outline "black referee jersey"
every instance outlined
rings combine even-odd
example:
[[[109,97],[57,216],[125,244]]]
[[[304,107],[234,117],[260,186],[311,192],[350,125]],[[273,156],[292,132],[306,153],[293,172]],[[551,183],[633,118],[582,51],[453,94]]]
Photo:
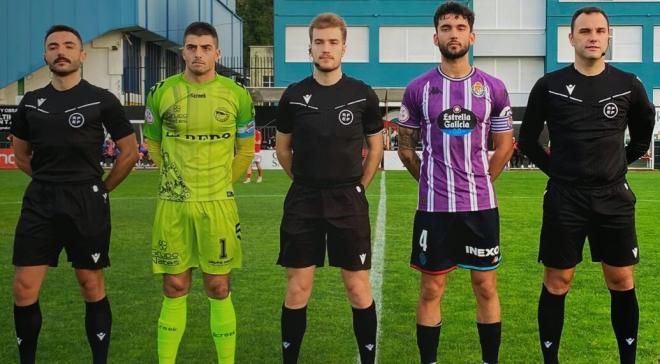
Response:
[[[79,84],[67,91],[58,91],[50,84],[43,88],[25,94],[14,117],[10,132],[17,137],[30,143],[33,151],[31,162],[32,178],[38,181],[59,183],[96,181],[102,177],[103,171],[100,165],[102,158],[102,146],[105,137],[104,127],[114,140],[118,140],[133,133],[133,128],[125,116],[124,110],[118,99],[108,91],[92,85],[82,79]]]
[[[623,180],[629,164],[641,157],[649,148],[653,130],[655,114],[653,105],[649,101],[643,85],[636,76],[609,65],[597,76],[584,76],[571,65],[547,74],[537,81],[530,94],[519,136],[519,144],[522,151],[542,170],[554,180],[576,186],[593,187],[610,185]],[[546,122],[548,127],[550,139],[550,150],[547,154],[537,140]],[[624,134],[628,126],[631,141],[624,146]]]
[[[362,148],[364,144],[364,137],[379,133],[383,128],[383,121],[380,113],[378,97],[372,89],[361,81],[344,75],[336,84],[329,86],[322,86],[311,76],[289,86],[280,98],[277,120],[277,131],[292,135],[293,155],[292,170],[294,182],[315,187],[336,187],[359,183],[362,176]]]

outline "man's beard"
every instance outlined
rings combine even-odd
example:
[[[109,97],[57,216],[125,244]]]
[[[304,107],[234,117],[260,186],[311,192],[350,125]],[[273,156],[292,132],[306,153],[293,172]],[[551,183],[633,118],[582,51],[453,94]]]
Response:
[[[341,66],[338,64],[336,65],[331,67],[327,67],[321,66],[321,64],[315,61],[313,63],[314,66],[318,71],[327,73],[332,72],[338,69]]]
[[[442,55],[445,59],[453,60],[458,59],[464,56],[469,50],[469,46],[462,48],[456,52],[452,52],[447,45],[443,46],[444,45],[439,45],[438,47]]]
[[[57,60],[52,64],[48,64],[49,70],[54,74],[60,77],[64,77],[74,73],[78,71],[80,68],[80,64],[77,64],[77,65],[73,62],[69,62],[70,65],[74,66],[74,67],[66,69],[60,69],[56,68],[55,64],[56,64],[58,60]]]

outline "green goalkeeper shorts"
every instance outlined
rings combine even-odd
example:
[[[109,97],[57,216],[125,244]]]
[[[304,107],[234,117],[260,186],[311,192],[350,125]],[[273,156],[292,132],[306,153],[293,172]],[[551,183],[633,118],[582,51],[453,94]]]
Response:
[[[186,271],[191,268],[198,267],[205,273],[218,275],[227,274],[234,268],[240,268],[242,261],[240,226],[236,204],[233,199],[213,201],[193,202],[178,202],[158,199],[152,236],[152,264],[154,273],[178,274]]]

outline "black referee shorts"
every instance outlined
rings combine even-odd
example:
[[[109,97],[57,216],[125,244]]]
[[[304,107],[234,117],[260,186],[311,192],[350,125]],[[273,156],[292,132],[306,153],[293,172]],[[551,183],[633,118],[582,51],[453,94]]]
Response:
[[[637,243],[635,224],[635,195],[625,181],[606,187],[594,189],[582,189],[567,185],[549,181],[544,196],[543,219],[538,260],[548,267],[560,269],[572,268],[582,261],[582,252],[586,236],[589,240],[592,261],[619,267],[633,265],[639,262],[639,249]]]
[[[102,182],[79,184],[53,184],[44,182],[32,181],[25,192],[21,213],[17,226],[14,243],[13,262],[14,266],[58,265],[58,259],[62,248],[66,249],[68,260],[75,269],[100,269],[110,265],[108,253],[111,230],[109,198]]]
[[[284,204],[284,211],[280,229],[280,251],[277,263],[285,267],[294,268],[302,268],[312,266],[324,266],[326,246],[330,265],[352,271],[371,269],[371,241],[368,204],[363,186],[359,184],[340,188],[315,188],[293,183],[288,191]]]

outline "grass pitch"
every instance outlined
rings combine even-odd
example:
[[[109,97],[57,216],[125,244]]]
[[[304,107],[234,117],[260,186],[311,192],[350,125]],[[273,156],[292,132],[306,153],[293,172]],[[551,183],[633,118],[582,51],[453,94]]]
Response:
[[[110,355],[110,363],[156,363],[156,324],[162,298],[160,277],[152,274],[150,269],[150,231],[154,212],[157,172],[136,170],[111,196],[113,227],[111,250],[112,267],[106,271],[107,289],[113,312],[113,328]],[[275,265],[279,244],[278,236],[283,201],[289,182],[282,171],[266,171],[263,184],[236,184],[236,190],[243,235],[244,268],[232,273],[232,295],[238,318],[237,363],[280,363],[280,310],[285,288],[285,276],[282,268]],[[539,172],[505,172],[496,183],[500,207],[503,262],[497,274],[503,318],[503,331],[500,359],[501,363],[538,363],[542,361],[537,337],[536,306],[541,284],[542,266],[536,263],[541,217],[542,192],[547,178]],[[368,189],[373,229],[376,225],[380,194],[386,193],[385,233],[383,271],[378,273],[382,280],[379,355],[380,363],[417,363],[418,359],[415,337],[415,312],[419,274],[408,267],[412,222],[416,201],[416,185],[407,172],[386,172],[385,190],[380,190],[380,174]],[[636,270],[636,283],[640,309],[638,363],[660,363],[660,281],[656,277],[660,268],[660,174],[655,172],[629,172],[629,182],[637,196],[637,224],[641,261]],[[568,294],[560,357],[565,363],[618,363],[617,349],[609,318],[609,294],[604,284],[600,265],[592,263],[585,248],[585,260],[578,268],[572,291]],[[84,331],[84,307],[72,270],[62,254],[59,268],[49,270],[41,295],[43,322],[38,351],[38,363],[90,363],[91,359]],[[317,270],[316,282],[308,310],[308,324],[300,359],[300,363],[355,363],[357,350],[352,332],[351,313],[337,269],[325,267]],[[29,179],[17,171],[0,171],[0,352],[0,363],[18,362],[13,326],[11,282],[13,275],[11,260],[14,229],[19,215],[21,197]],[[475,305],[467,271],[459,270],[450,274],[443,304],[443,326],[438,359],[442,363],[480,363],[480,352],[475,321]],[[208,304],[201,287],[201,278],[197,272],[188,303],[188,325],[179,352],[179,363],[214,363],[215,355],[208,323]]]

